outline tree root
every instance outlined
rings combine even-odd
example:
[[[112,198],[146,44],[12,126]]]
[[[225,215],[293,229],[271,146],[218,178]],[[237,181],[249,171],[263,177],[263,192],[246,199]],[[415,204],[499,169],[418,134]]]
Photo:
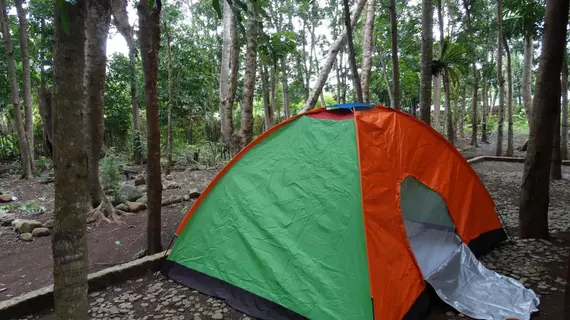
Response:
[[[128,213],[121,210],[116,209],[109,201],[106,196],[104,196],[100,205],[87,213],[87,223],[94,223],[98,224],[102,221],[109,223],[125,224],[125,222],[120,220],[120,216],[124,216],[128,214]]]

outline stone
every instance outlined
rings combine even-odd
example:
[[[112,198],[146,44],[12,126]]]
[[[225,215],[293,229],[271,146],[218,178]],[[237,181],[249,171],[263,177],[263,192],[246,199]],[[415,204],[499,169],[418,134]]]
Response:
[[[145,195],[135,201],[136,202],[147,204],[148,203],[147,196]]]
[[[142,192],[135,187],[135,186],[128,184],[123,184],[119,189],[117,192],[117,196],[120,200],[129,201],[135,201],[143,196]]]
[[[24,220],[17,219],[12,222],[14,226],[15,230],[19,233],[30,233],[36,228],[42,227],[44,225],[40,222],[35,220]]]
[[[119,313],[119,309],[115,306],[111,306],[113,307],[109,308],[109,312],[112,314],[117,314]]]
[[[185,201],[189,201],[190,199],[189,195],[183,195],[183,200]]]
[[[14,195],[12,194],[6,193],[8,194],[0,194],[0,202],[3,203],[7,203],[13,201],[14,201]]]
[[[118,211],[119,210],[127,212],[129,211],[129,207],[126,204],[122,203],[124,204],[120,204],[115,207]]]
[[[37,228],[33,229],[32,234],[33,237],[42,237],[49,236],[51,233],[50,229],[43,227],[39,227],[41,228]]]
[[[139,202],[127,202],[125,203],[128,208],[128,211],[131,212],[138,212],[146,209],[147,207],[145,203]]]
[[[452,316],[455,314],[451,311],[447,311],[446,314],[448,316]]]
[[[31,233],[21,233],[19,237],[20,239],[21,240],[26,241],[28,242],[33,241],[33,237]]]
[[[51,229],[53,229],[54,224],[54,220],[51,219],[47,221],[42,225],[45,227]]]
[[[163,188],[164,190],[179,189],[181,188],[180,184],[176,182],[170,182],[166,181],[164,182],[163,183]]]
[[[0,211],[0,226],[9,226],[16,218],[14,214],[5,212],[4,211]]]
[[[140,174],[135,177],[134,184],[135,186],[146,185],[146,178],[145,174]]]
[[[199,198],[201,194],[202,193],[195,189],[194,189],[190,190],[190,191],[188,195],[190,198],[191,199],[195,199]]]
[[[212,319],[216,319],[218,320],[223,319],[224,315],[223,317],[223,314],[219,313],[214,313],[216,314],[212,315]]]

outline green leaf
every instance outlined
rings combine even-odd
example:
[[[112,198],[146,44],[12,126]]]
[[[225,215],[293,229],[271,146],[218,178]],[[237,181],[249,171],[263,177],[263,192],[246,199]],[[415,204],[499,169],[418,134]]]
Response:
[[[220,0],[212,0],[212,6],[216,12],[218,16],[218,18],[220,18],[222,17],[222,13],[221,9]],[[224,1],[226,0],[221,0]]]
[[[60,18],[62,25],[64,31],[66,35],[70,35],[70,30],[69,17],[67,8],[67,4],[66,0],[58,0],[58,3],[60,11]]]
[[[148,10],[152,10],[154,6],[154,0],[148,0]]]

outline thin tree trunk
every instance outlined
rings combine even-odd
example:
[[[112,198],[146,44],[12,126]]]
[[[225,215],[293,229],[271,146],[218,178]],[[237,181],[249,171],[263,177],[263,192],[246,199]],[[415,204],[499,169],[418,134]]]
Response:
[[[548,218],[550,175],[555,121],[560,107],[560,93],[561,87],[560,76],[566,43],[566,29],[568,22],[569,0],[547,0],[545,8],[545,27],[540,60],[536,83],[536,90],[532,108],[532,122],[530,129],[528,148],[526,155],[520,199],[519,224],[520,238],[528,238],[549,239]]]
[[[566,55],[564,61],[562,65],[562,123],[562,131],[560,143],[561,144],[560,148],[561,158],[564,160],[568,160],[568,64],[566,61]]]
[[[360,78],[356,61],[356,56],[353,39],[351,22],[350,15],[350,10],[348,0],[343,0],[344,6],[345,30],[346,28],[347,37],[348,55],[352,73],[353,79],[353,84],[356,94],[356,98],[357,102],[363,102],[363,96]]]
[[[104,95],[106,68],[106,44],[111,14],[110,5],[110,1],[106,0],[95,0],[89,2],[87,6],[86,29],[85,68],[84,74],[85,102],[85,126],[89,173],[88,172],[89,190],[93,207],[97,207],[105,196],[99,179],[99,161],[103,143],[104,127]]]
[[[127,0],[111,0],[111,9],[113,17],[113,22],[121,34],[125,39],[129,48],[130,81],[131,93],[131,100],[133,123],[133,130],[135,135],[133,143],[133,159],[135,163],[142,164],[143,160],[142,153],[142,139],[140,129],[140,124],[139,109],[137,97],[136,66],[136,58],[137,50],[133,38],[134,29],[129,24],[127,9]]]
[[[445,100],[445,104],[446,116],[447,120],[446,131],[448,139],[451,144],[455,144],[456,139],[454,130],[453,125],[453,116],[451,108],[450,95],[450,89],[451,91],[449,80],[449,71],[446,69],[444,69],[444,80]]]
[[[507,134],[507,147],[506,156],[514,157],[514,148],[513,141],[514,137],[513,128],[513,82],[512,77],[511,56],[510,49],[507,40],[503,37],[504,46],[507,58],[507,80],[508,84],[507,107],[508,133]]]
[[[277,72],[276,65],[273,65],[272,69],[271,70],[270,78],[271,100],[271,109],[273,113],[273,122],[274,126],[275,124],[280,122],[280,111],[277,105],[276,104],[276,98],[277,76]]]
[[[219,98],[220,104],[219,109],[221,134],[227,144],[229,142],[224,134],[225,122],[224,114],[225,110],[224,104],[228,101],[226,101],[228,93],[229,85],[230,61],[231,47],[232,43],[231,24],[233,17],[231,6],[228,2],[224,0],[222,4],[223,6],[223,16],[222,20],[223,30],[222,47],[220,68],[219,87]]]
[[[287,70],[286,59],[285,57],[281,57],[280,61],[281,65],[281,71],[282,79],[281,77],[282,87],[283,106],[284,114],[284,119],[286,120],[290,118],[289,93],[288,95],[289,88],[288,90]]]
[[[503,152],[503,136],[504,114],[504,90],[505,92],[504,83],[504,79],[502,70],[503,66],[502,61],[503,49],[502,51],[503,43],[502,16],[502,7],[501,0],[497,0],[498,24],[498,38],[497,43],[498,47],[497,62],[497,75],[499,87],[499,96],[498,119],[497,137],[496,154],[498,156],[502,156]]]
[[[398,30],[397,21],[396,0],[390,0],[390,13],[391,35],[391,49],[393,84],[392,89],[393,95],[392,104],[392,108],[400,110],[401,108],[401,99],[400,76],[400,71],[398,53]]]
[[[146,118],[147,116],[147,148],[148,152],[147,173],[147,200],[148,198],[147,244],[146,253],[149,254],[159,253],[162,249],[161,236],[161,208],[162,188],[160,158],[160,133],[158,113],[158,89],[157,85],[158,73],[158,54],[160,42],[160,28],[159,24],[162,4],[160,0],[155,0],[153,9],[148,7],[148,2],[144,1],[140,1],[137,7],[139,19],[139,36],[141,47],[145,88]]]
[[[561,112],[561,108],[559,108],[558,113],[554,121],[554,129],[553,144],[551,164],[551,169],[550,176],[552,180],[562,180],[561,157],[561,139],[560,135],[561,129],[561,118],[560,120]]]
[[[238,60],[239,56],[239,47],[237,29],[237,24],[235,16],[234,17],[232,12],[232,18],[229,25],[229,32],[231,36],[230,55],[229,68],[230,72],[229,77],[229,84],[227,96],[224,105],[224,109],[222,114],[224,118],[224,127],[222,127],[222,134],[226,142],[229,146],[231,156],[234,155],[240,150],[236,140],[232,138],[234,130],[233,117],[233,107],[236,95],[237,89],[239,69],[239,64]]]
[[[434,98],[433,105],[434,109],[433,113],[434,115],[434,119],[433,128],[438,131],[440,130],[440,119],[441,97],[441,77],[438,75],[434,75],[436,76],[432,76],[433,86],[433,100]]]
[[[253,129],[253,99],[254,95],[257,61],[257,24],[256,19],[258,15],[258,7],[250,3],[248,9],[252,18],[248,20],[247,26],[246,39],[247,43],[246,48],[246,54],[245,63],[243,98],[241,105],[241,118],[240,129],[236,134],[239,144],[239,149],[243,149],[248,144],[252,141]]]
[[[165,173],[166,175],[170,174],[170,169],[172,165],[172,149],[173,137],[172,110],[174,101],[173,94],[173,87],[172,64],[171,39],[169,31],[165,21],[164,22],[164,27],[167,47],[166,48],[167,57],[168,85],[168,100],[167,123],[167,136],[166,155],[167,159],[165,167]],[[227,95],[227,86],[225,89]],[[227,78],[224,80],[227,82]]]
[[[305,103],[303,108],[300,112],[305,112],[314,107],[317,101],[327,79],[333,64],[339,51],[343,46],[346,42],[347,36],[347,30],[345,29],[343,33],[336,40],[333,44],[330,49],[327,57],[314,87]],[[350,24],[352,29],[355,26],[366,2],[366,0],[359,0],[359,1],[352,15],[351,22]]]
[[[476,65],[477,63],[477,59],[474,48],[473,41],[470,41],[470,50],[473,54],[472,67],[472,71],[474,79],[473,84],[472,110],[472,127],[471,146],[478,147],[477,136],[477,127],[478,121],[477,117],[478,113],[477,110],[478,100],[478,73]],[[474,35],[471,24],[471,15],[472,5],[470,1],[464,0],[463,3],[466,14],[467,34]]]
[[[421,56],[420,60],[421,68],[420,99],[420,119],[430,125],[431,125],[431,118],[432,72],[433,50],[433,0],[422,0],[421,35]]]
[[[273,127],[275,123],[274,120],[274,115],[271,102],[270,103],[269,78],[267,71],[267,67],[264,64],[260,63],[260,69],[262,84],[262,90],[264,113],[264,126],[266,131]]]
[[[23,98],[25,114],[25,129],[29,151],[30,162],[32,174],[35,174],[34,138],[33,123],[32,100],[31,92],[30,67],[30,61],[28,47],[28,22],[26,16],[26,10],[23,9],[22,4],[22,0],[15,0],[20,30],[19,29],[20,41],[20,52],[22,63]]]
[[[523,68],[522,89],[523,103],[528,124],[531,125],[531,110],[532,100],[531,85],[532,69],[533,47],[533,40],[531,35],[527,34],[524,38],[524,49]]]
[[[14,53],[11,37],[7,20],[5,0],[2,0],[2,10],[0,18],[2,25],[2,31],[6,50],[8,70],[8,76],[10,84],[11,95],[14,112],[14,125],[16,128],[18,139],[18,144],[22,163],[23,173],[22,178],[27,179],[32,176],[32,170],[28,144],[23,121],[20,105],[20,100]]]
[[[488,108],[488,87],[486,74],[483,70],[482,75],[482,89],[481,93],[482,105],[482,135],[481,142],[487,144],[489,143],[488,138],[487,122]],[[488,52],[486,52],[486,54],[485,63],[487,60]]]
[[[460,113],[459,126],[459,133],[462,138],[466,137],[465,136],[464,128],[464,124],[466,108],[466,87],[465,85],[462,95],[462,101]]]
[[[366,15],[366,20],[364,28],[362,60],[361,84],[362,88],[363,102],[370,102],[370,75],[372,64],[372,58],[374,26],[376,0],[368,0]]]
[[[460,122],[459,120],[460,112],[460,100],[459,102],[460,96],[460,86],[458,83],[455,89],[455,94],[454,98],[455,104],[454,113],[453,111],[454,117],[453,122],[455,125],[454,129],[455,129],[454,133],[455,133],[454,137],[457,142],[457,134],[459,130],[459,126]]]
[[[55,186],[54,221],[52,240],[55,320],[80,319],[88,319],[87,280],[88,256],[86,232],[86,214],[89,202],[88,179],[88,158],[84,137],[85,132],[83,111],[84,99],[85,33],[86,1],[63,2],[66,9],[66,18],[62,17],[60,6],[55,4],[55,26],[53,60],[53,119]],[[69,26],[69,33],[64,32],[61,19],[66,19]]]

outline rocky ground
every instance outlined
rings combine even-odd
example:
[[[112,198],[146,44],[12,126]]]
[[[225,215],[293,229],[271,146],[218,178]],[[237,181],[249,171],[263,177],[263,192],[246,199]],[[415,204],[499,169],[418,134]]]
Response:
[[[570,197],[570,167],[565,167],[563,173],[566,179],[552,184],[552,197],[549,220],[552,236],[552,241],[521,240],[517,238],[517,223],[518,187],[522,178],[522,164],[489,162],[473,165],[495,200],[513,241],[503,245],[481,259],[488,268],[519,280],[526,286],[534,290],[541,298],[540,312],[532,319],[547,319],[558,320],[563,319],[566,276],[566,261],[570,247],[569,223],[570,209],[565,205]],[[95,319],[250,319],[246,316],[227,306],[221,301],[206,296],[171,281],[156,273],[96,292],[90,294],[90,316]],[[439,302],[432,308],[428,320],[444,320],[469,319],[465,315],[456,313],[451,307]],[[54,318],[52,313],[47,312],[29,316],[24,319],[37,319],[46,320]]]

